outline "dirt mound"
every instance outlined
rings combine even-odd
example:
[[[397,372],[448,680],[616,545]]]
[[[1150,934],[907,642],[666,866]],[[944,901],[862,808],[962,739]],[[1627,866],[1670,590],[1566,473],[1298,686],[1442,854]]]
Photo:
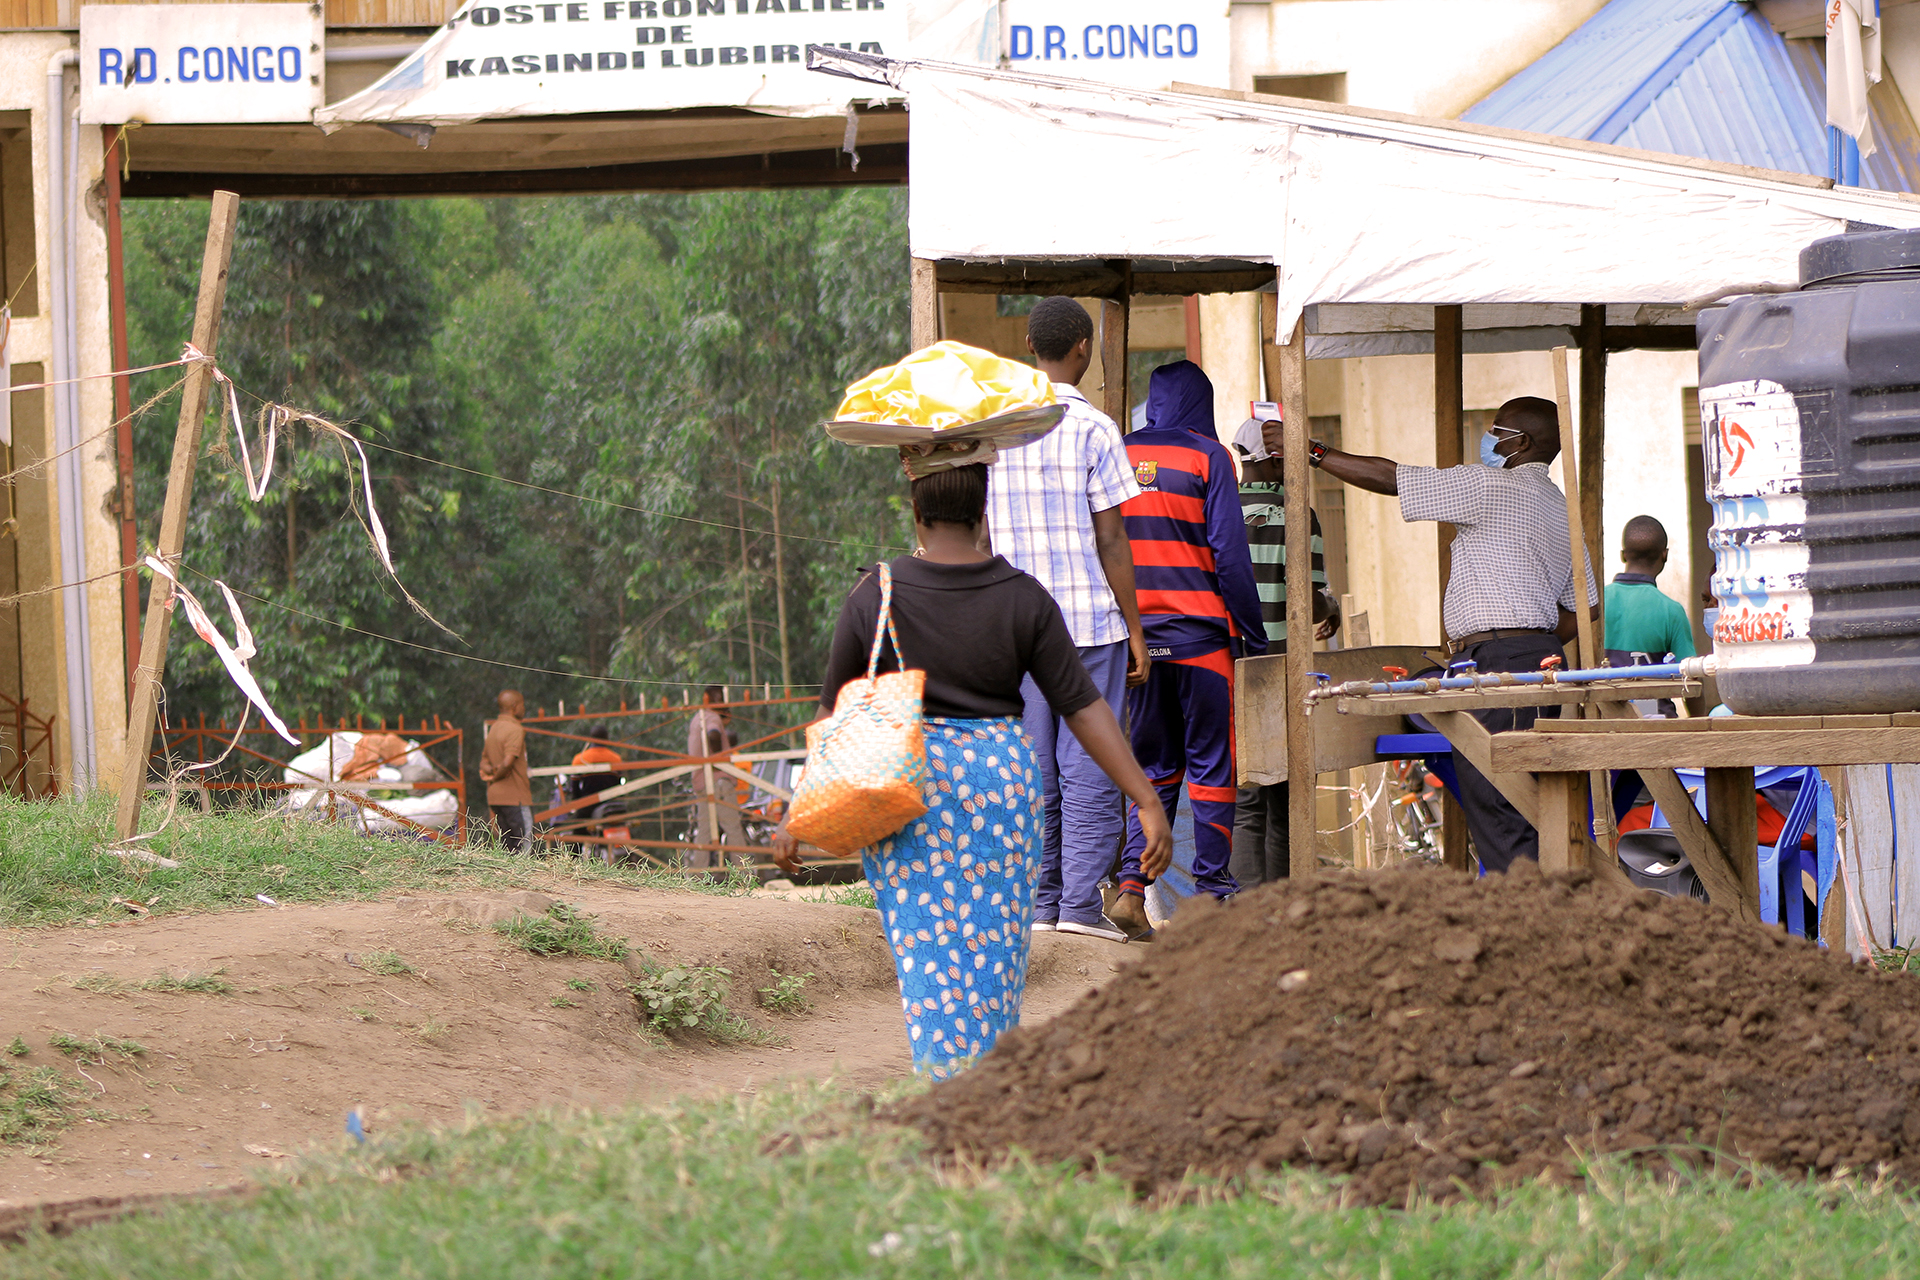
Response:
[[[1325,876],[1256,890],[1227,905],[1189,905],[1144,960],[1046,1026],[1009,1033],[977,1067],[903,1107],[899,1117],[927,1132],[936,1152],[990,1156],[1014,1146],[1045,1160],[1104,1161],[1145,1192],[1178,1181],[1189,1169],[1226,1176],[1296,1164],[1351,1176],[1351,1194],[1370,1203],[1403,1203],[1412,1188],[1441,1199],[1490,1190],[1535,1176],[1575,1180],[1580,1152],[1666,1148],[1641,1158],[1692,1162],[1722,1154],[1793,1170],[1886,1165],[1896,1177],[1920,1184],[1920,985],[1912,976],[1875,973],[1778,931],[1738,923],[1700,903],[1601,889],[1580,878],[1544,877],[1531,868],[1476,883],[1435,870]]]

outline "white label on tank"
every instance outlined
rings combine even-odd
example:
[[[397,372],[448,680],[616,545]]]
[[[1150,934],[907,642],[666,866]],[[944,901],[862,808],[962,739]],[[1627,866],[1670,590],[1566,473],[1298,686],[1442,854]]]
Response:
[[[1706,480],[1709,498],[1799,493],[1802,486],[1800,415],[1792,394],[1776,382],[1759,380],[1701,388],[1699,397]]]
[[[1700,393],[1702,440],[1708,495],[1716,514],[1709,540],[1717,559],[1711,587],[1720,604],[1713,637],[1716,657],[1723,669],[1768,668],[1810,664],[1816,650],[1811,633],[1812,601],[1806,585],[1810,554],[1805,542],[1806,505],[1801,493],[1803,476],[1799,411],[1791,393],[1772,381],[1751,381],[1703,388]]]

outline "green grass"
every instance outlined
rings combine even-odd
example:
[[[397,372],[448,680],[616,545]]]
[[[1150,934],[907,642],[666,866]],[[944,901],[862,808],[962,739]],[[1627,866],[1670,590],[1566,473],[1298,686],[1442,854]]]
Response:
[[[643,974],[626,985],[637,1001],[642,1024],[655,1034],[674,1034],[698,1031],[717,1043],[784,1044],[783,1037],[753,1024],[725,1004],[732,974],[724,967],[677,962],[666,966],[643,961]]]
[[[41,1146],[51,1143],[57,1135],[84,1114],[79,1105],[91,1092],[82,1081],[51,1066],[30,1067],[22,1074],[0,1071],[0,1143]]]
[[[782,974],[775,970],[769,970],[772,980],[769,985],[758,989],[762,1006],[776,1012],[797,1014],[806,1011],[810,1006],[804,994],[805,985],[814,976],[811,972],[804,974]]]
[[[375,1136],[366,1146],[297,1163],[248,1204],[188,1205],[55,1238],[39,1236],[5,1255],[9,1277],[252,1280],[405,1275],[419,1280],[508,1274],[520,1280],[585,1280],[600,1276],[762,1280],[778,1277],[1336,1277],[1357,1280],[1465,1280],[1486,1277],[1728,1277],[1732,1279],[1902,1277],[1920,1274],[1920,1208],[1910,1196],[1866,1181],[1814,1188],[1769,1175],[1746,1187],[1724,1178],[1662,1179],[1602,1164],[1584,1196],[1526,1186],[1499,1203],[1389,1210],[1340,1208],[1337,1188],[1306,1174],[1263,1179],[1233,1199],[1199,1184],[1166,1206],[1143,1205],[1113,1178],[1084,1178],[1018,1161],[987,1171],[944,1174],[917,1160],[912,1136],[878,1124],[847,1094],[765,1090],[756,1096],[682,1105],[666,1111],[566,1112],[437,1132],[400,1130]]]
[[[564,903],[555,903],[541,916],[518,914],[493,926],[496,931],[531,953],[543,956],[574,956],[620,962],[628,950],[626,940],[600,932],[595,916],[581,913]]]
[[[56,1033],[49,1037],[48,1043],[50,1047],[73,1058],[82,1065],[101,1065],[113,1057],[128,1061],[147,1052],[145,1047],[136,1041],[95,1032],[91,1037],[81,1037],[66,1033]]]
[[[226,970],[221,969],[205,974],[188,973],[178,977],[164,973],[140,982],[130,982],[109,974],[94,974],[69,980],[69,986],[98,994],[127,994],[135,991],[220,995],[231,995],[237,988],[220,976]]]
[[[166,830],[146,845],[153,853],[179,862],[177,869],[122,859],[105,850],[114,837],[114,797],[103,793],[88,800],[25,801],[0,797],[0,925],[56,925],[125,918],[113,898],[132,896],[150,904],[153,915],[258,906],[254,896],[262,893],[282,903],[367,899],[389,890],[479,884],[500,887],[531,887],[535,865],[478,848],[463,849],[405,840],[370,839],[341,824],[313,822],[244,809],[207,815],[182,805]],[[164,814],[161,806],[147,806],[142,829],[157,828]]]
[[[803,896],[802,901],[870,909],[877,909],[877,899],[871,887],[862,881],[853,884],[824,887],[819,893]]]
[[[396,952],[389,949],[382,949],[365,953],[359,957],[358,964],[365,971],[381,976],[400,976],[416,973],[414,967]]]
[[[6,1054],[14,1057],[25,1056],[31,1052],[30,1047],[22,1037],[16,1035],[5,1047]]]
[[[569,990],[583,992],[591,992],[597,990],[597,984],[588,980],[577,978],[568,978],[565,985]]]
[[[172,868],[116,857],[105,848],[114,838],[114,797],[101,793],[85,800],[27,801],[0,796],[0,926],[44,926],[121,920],[128,914],[114,899],[136,898],[155,915],[258,907],[257,894],[284,904],[368,899],[390,891],[468,888],[532,888],[548,877],[723,896],[742,896],[758,886],[753,874],[736,870],[714,879],[562,858],[528,860],[479,843],[460,848],[410,839],[368,838],[339,823],[318,822],[244,808],[204,815],[188,804],[177,808],[168,827],[144,847],[181,865]],[[149,804],[143,813],[142,830],[160,827],[165,806]]]

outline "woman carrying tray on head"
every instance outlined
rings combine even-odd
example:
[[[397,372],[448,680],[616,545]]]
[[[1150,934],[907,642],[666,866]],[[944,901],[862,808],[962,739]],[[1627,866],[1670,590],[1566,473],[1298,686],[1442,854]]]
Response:
[[[903,448],[920,550],[892,561],[892,623],[908,666],[925,670],[926,814],[861,852],[896,962],[915,1070],[941,1078],[990,1049],[1000,1034],[1018,1024],[1030,945],[1031,901],[1040,866],[1042,796],[1038,770],[1022,726],[1021,680],[1028,673],[1092,758],[1141,811],[1148,876],[1164,870],[1172,855],[1167,816],[1111,712],[1089,678],[1055,601],[1036,580],[977,546],[995,441],[986,435],[963,447]],[[879,575],[870,571],[848,596],[835,627],[821,699],[822,717],[832,710],[842,686],[866,673],[881,603]],[[799,868],[797,842],[782,825],[773,838],[775,862],[790,873]],[[881,648],[880,671],[902,669],[890,638]]]

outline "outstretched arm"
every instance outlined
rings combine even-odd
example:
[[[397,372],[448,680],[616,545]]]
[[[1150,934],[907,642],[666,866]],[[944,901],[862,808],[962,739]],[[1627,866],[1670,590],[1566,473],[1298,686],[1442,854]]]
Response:
[[[1320,469],[1347,484],[1386,496],[1398,496],[1397,461],[1383,457],[1355,455],[1334,448],[1326,448],[1320,463]],[[1267,422],[1262,424],[1262,437],[1269,454],[1278,460],[1284,458],[1284,430],[1281,422]]]
[[[1158,796],[1139,765],[1112,712],[1104,700],[1098,699],[1064,719],[1085,752],[1139,809],[1146,846],[1142,854],[1142,873],[1149,879],[1155,879],[1169,867],[1172,855],[1171,828]]]

